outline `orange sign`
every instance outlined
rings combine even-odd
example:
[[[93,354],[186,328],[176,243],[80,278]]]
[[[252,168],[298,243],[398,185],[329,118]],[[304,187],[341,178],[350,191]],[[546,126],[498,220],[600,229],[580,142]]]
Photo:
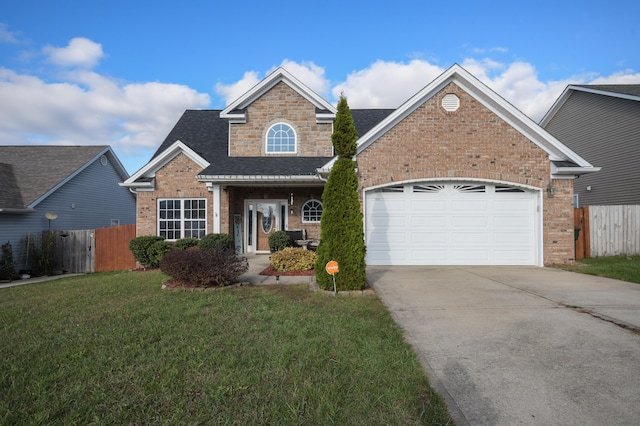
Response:
[[[339,272],[339,266],[337,262],[332,260],[327,263],[325,268],[328,274],[333,275],[338,272]]]

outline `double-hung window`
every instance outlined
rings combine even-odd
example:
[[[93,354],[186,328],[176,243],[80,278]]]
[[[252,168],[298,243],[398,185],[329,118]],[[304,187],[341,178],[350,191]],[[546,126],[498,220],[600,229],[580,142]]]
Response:
[[[206,199],[158,199],[158,235],[163,237],[168,240],[176,240],[189,237],[200,238],[206,234]]]

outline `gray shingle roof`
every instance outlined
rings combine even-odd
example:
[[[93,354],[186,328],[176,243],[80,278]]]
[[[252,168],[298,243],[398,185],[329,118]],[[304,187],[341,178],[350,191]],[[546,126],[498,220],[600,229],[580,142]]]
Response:
[[[578,87],[588,88],[596,90],[606,91],[620,94],[636,96],[640,96],[640,84],[607,84],[603,85],[575,85]]]
[[[330,161],[332,157],[303,157],[299,156],[275,157],[228,157],[228,121],[220,118],[220,110],[186,110],[155,153],[152,159],[158,156],[174,143],[179,140],[188,146],[195,152],[209,162],[210,166],[198,174],[201,175],[281,175],[298,176],[315,175],[315,170]],[[378,110],[352,110],[355,126],[359,135],[364,134],[391,113],[393,109],[380,109]]]
[[[107,146],[28,146],[0,146],[0,180],[3,184],[0,193],[0,208],[26,208],[45,194],[54,188],[96,156],[109,147]]]

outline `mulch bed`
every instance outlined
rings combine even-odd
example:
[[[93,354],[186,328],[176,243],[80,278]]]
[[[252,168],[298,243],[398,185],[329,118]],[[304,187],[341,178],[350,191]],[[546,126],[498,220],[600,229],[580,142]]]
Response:
[[[259,275],[274,276],[278,275],[281,276],[314,276],[314,270],[300,271],[278,271],[271,265],[270,265],[262,271]]]

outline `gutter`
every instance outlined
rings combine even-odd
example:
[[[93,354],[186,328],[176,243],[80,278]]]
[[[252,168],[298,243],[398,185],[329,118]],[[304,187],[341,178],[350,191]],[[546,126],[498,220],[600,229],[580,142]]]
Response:
[[[37,211],[33,208],[0,208],[0,214],[16,214],[31,213]]]

